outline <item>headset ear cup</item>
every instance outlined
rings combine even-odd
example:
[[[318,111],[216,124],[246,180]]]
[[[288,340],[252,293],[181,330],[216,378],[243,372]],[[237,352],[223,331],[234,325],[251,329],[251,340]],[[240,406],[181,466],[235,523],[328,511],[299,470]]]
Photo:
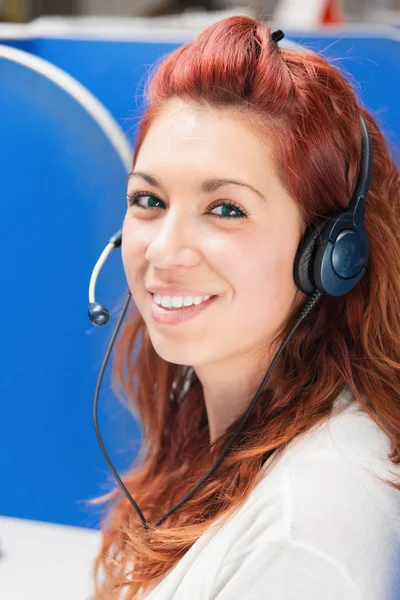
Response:
[[[329,219],[320,217],[306,230],[300,243],[297,252],[294,263],[293,275],[296,286],[304,293],[311,296],[316,288],[314,277],[314,257],[318,239]]]

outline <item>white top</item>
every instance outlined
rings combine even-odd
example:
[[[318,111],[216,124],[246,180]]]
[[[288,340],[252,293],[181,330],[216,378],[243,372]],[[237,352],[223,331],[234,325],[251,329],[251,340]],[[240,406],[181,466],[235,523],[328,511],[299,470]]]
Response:
[[[223,526],[214,525],[206,531],[163,579],[144,596],[147,600],[400,600],[400,492],[379,481],[377,477],[393,480],[400,475],[400,468],[384,457],[390,452],[390,440],[365,412],[358,407],[349,389],[345,388],[335,403],[332,417],[292,443],[276,462],[273,455],[264,465],[260,480],[240,509]]]

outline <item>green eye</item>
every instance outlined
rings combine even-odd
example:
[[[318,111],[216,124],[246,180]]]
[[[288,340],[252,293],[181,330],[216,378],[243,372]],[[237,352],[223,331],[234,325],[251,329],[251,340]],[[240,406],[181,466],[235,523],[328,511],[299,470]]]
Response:
[[[218,201],[208,208],[209,213],[218,218],[231,219],[243,218],[249,215],[239,206],[232,202],[222,201]],[[165,207],[165,203],[156,196],[148,192],[137,191],[132,196],[128,195],[128,200],[129,206],[134,206],[144,210],[148,210],[152,209]],[[143,198],[149,199],[147,203],[142,204],[139,200]],[[221,208],[221,213],[210,212],[217,208]]]
[[[139,192],[135,192],[132,197],[128,195],[128,202],[130,206],[136,206],[141,209],[154,208],[159,208],[158,203],[162,201],[154,195],[149,193]],[[147,206],[143,206],[143,204],[139,203],[139,198],[151,198]]]
[[[216,217],[224,218],[241,218],[247,216],[241,208],[231,202],[221,202],[210,208],[213,210],[216,208],[221,208],[221,214],[213,213]]]

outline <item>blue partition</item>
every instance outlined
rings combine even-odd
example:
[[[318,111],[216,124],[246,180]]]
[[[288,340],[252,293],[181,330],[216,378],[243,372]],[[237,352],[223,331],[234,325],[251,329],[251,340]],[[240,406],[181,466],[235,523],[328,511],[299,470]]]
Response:
[[[95,35],[89,27],[87,36],[83,26],[75,31],[73,27],[58,28],[54,25],[54,34],[49,34],[49,27],[43,29],[43,34],[36,26],[35,37],[31,38],[29,51],[53,63],[72,75],[89,89],[109,110],[125,132],[130,133],[142,111],[142,92],[147,73],[154,63],[194,37],[194,32],[181,31],[181,37],[149,27],[139,34],[133,26],[131,35],[125,26],[123,31],[117,26]],[[400,115],[397,109],[397,100],[400,90],[400,28],[383,25],[371,25],[361,26],[356,24],[341,27],[307,31],[286,30],[284,43],[297,42],[314,50],[323,52],[328,59],[333,59],[357,81],[361,96],[366,106],[379,114],[388,133],[400,137]],[[14,43],[9,39],[4,43]]]
[[[92,423],[92,399],[99,368],[126,288],[119,252],[110,258],[98,287],[99,300],[107,304],[113,313],[110,326],[97,330],[87,320],[88,284],[92,268],[110,235],[120,227],[125,211],[126,176],[130,163],[131,149],[123,133],[105,108],[82,86],[53,65],[19,50],[0,45],[0,162],[1,166],[0,195],[3,207],[2,328],[0,395],[2,402],[2,417],[0,421],[0,469],[2,476],[0,514],[53,522],[93,527],[98,525],[98,513],[84,502],[105,490],[111,478],[97,444]],[[101,397],[100,422],[106,444],[119,469],[125,468],[135,455],[129,441],[140,438],[140,431],[129,419],[111,393],[107,376]]]
[[[39,55],[60,66],[87,86],[109,109],[125,131],[130,132],[141,109],[141,96],[149,66],[162,56],[171,52],[181,44],[168,42],[116,41],[41,39],[34,45]],[[380,111],[388,131],[393,130],[400,136],[400,114],[398,110],[398,100],[400,93],[400,31],[390,27],[393,37],[382,37],[373,31],[365,32],[362,37],[347,30],[343,32],[316,32],[305,34],[287,31],[286,38],[325,53],[326,57],[332,59],[340,59],[339,63],[359,84],[361,96],[366,106],[375,111]]]

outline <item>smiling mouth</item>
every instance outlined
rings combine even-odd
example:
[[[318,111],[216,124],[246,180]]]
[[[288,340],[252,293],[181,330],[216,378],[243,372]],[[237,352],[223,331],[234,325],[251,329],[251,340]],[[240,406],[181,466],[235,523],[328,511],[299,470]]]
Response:
[[[197,301],[191,301],[190,304],[183,304],[183,300],[180,306],[176,306],[170,305],[165,306],[158,301],[158,302],[155,301],[155,297],[160,295],[151,293],[153,303],[160,309],[170,312],[177,311],[185,311],[194,308],[198,306],[202,306],[206,304],[213,299],[217,297],[216,295],[203,296],[200,300],[200,297],[196,298]],[[185,297],[188,298],[193,298],[191,297]]]

